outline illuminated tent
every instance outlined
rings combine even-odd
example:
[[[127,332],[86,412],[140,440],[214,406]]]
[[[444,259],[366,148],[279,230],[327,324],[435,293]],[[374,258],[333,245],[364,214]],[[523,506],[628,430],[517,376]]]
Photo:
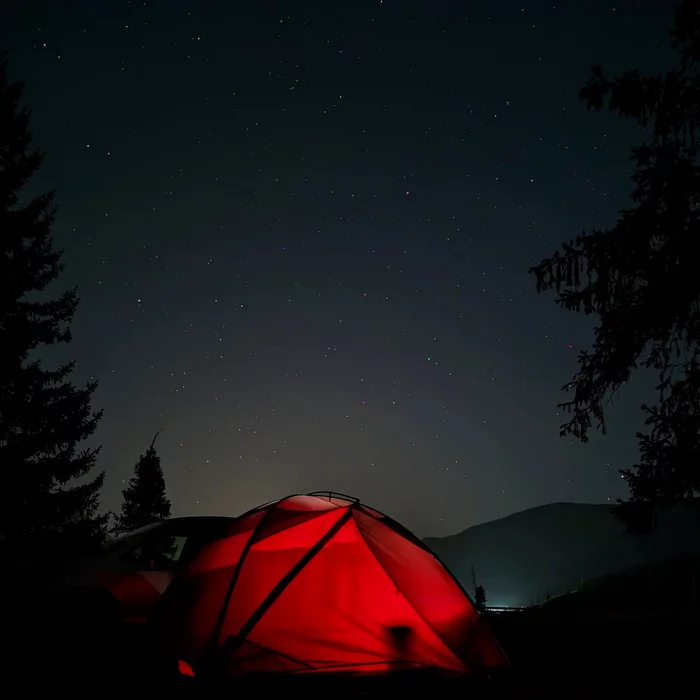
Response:
[[[373,672],[402,668],[430,668],[459,673],[474,673],[508,663],[487,626],[460,585],[419,539],[388,517],[351,498],[330,493],[290,496],[247,512],[233,523],[228,537],[209,544],[167,590],[149,622],[148,646],[158,654],[179,659],[182,671],[216,668],[227,675],[277,671],[311,672],[328,671]]]

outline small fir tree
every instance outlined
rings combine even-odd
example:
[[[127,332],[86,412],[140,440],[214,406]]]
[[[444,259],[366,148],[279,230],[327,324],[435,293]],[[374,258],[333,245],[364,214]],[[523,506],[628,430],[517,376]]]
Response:
[[[474,601],[476,609],[480,612],[485,612],[486,608],[487,600],[485,589],[483,585],[477,585],[475,592],[475,597]]]
[[[472,567],[472,575],[474,595],[474,607],[480,612],[485,612],[487,599],[485,589],[483,585],[477,584],[473,564]]]
[[[52,191],[23,202],[21,192],[42,163],[43,154],[32,147],[28,110],[21,105],[22,84],[8,81],[6,55],[0,54],[0,265],[0,531],[6,555],[34,559],[48,553],[59,554],[96,545],[104,538],[107,517],[97,515],[99,494],[105,474],[91,475],[100,449],[80,448],[80,444],[93,434],[102,414],[91,410],[91,399],[97,383],[91,382],[79,389],[68,380],[74,369],[74,362],[46,370],[39,354],[45,347],[72,341],[70,327],[79,302],[74,288],[52,298],[46,292],[62,271],[61,252],[54,249],[51,231],[55,213]]]
[[[155,441],[161,431],[157,432],[147,451],[141,455],[134,468],[134,475],[129,481],[127,488],[123,490],[123,501],[120,514],[116,516],[115,533],[119,534],[132,531],[158,521],[169,518],[171,513],[171,504],[166,494],[166,487],[159,454],[155,451]]]

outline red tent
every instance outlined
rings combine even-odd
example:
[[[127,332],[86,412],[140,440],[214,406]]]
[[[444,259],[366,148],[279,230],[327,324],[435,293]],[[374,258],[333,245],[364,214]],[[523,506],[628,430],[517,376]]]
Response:
[[[181,669],[215,660],[229,676],[258,671],[334,671],[373,672],[399,668],[425,667],[467,674],[508,663],[488,627],[454,577],[419,539],[388,517],[351,498],[330,493],[291,496],[249,511],[233,523],[229,536],[208,545],[166,592],[150,622],[150,648],[181,660]]]

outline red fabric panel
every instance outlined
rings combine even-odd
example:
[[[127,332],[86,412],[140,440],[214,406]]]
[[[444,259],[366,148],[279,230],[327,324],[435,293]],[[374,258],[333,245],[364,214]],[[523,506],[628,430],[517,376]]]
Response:
[[[354,511],[353,516],[360,531],[377,560],[418,613],[443,641],[466,662],[475,658],[482,665],[500,665],[505,661],[499,648],[490,634],[484,635],[475,629],[479,616],[470,601],[450,574],[431,553],[412,543],[385,524],[360,512]],[[477,647],[469,639],[475,635],[480,639]]]
[[[215,629],[217,620],[223,606],[225,597],[234,573],[234,567],[225,567],[201,576],[194,577],[190,583],[193,602],[188,606],[186,624],[188,630],[186,647],[181,655],[183,658],[196,660],[204,647],[209,641]]]
[[[138,618],[147,616],[154,604],[161,598],[161,594],[153,585],[137,572],[105,572],[97,575],[95,581],[99,585],[103,587],[113,595],[119,601],[122,616],[129,618],[134,617]]]
[[[303,670],[308,668],[305,664],[281,655],[273,650],[267,649],[251,642],[246,640],[230,659],[228,665],[231,675],[254,672],[295,671]]]
[[[182,675],[193,677],[195,676],[194,672],[191,666],[186,662],[182,660],[178,660],[178,672]]]
[[[316,511],[333,510],[339,506],[325,499],[314,496],[302,495],[298,495],[283,499],[276,504],[277,508],[288,510]]]
[[[249,641],[277,652],[286,657],[309,663],[318,668],[365,664],[390,663],[401,658],[415,662],[460,671],[466,670],[463,665],[416,613],[379,565],[360,534],[354,521],[350,520],[337,534],[300,572],[251,631]],[[259,576],[267,576],[268,565],[277,570],[276,556],[287,555],[290,550],[268,550],[258,552],[255,568]],[[241,588],[235,608],[244,607],[252,612],[263,597],[251,587]],[[241,671],[250,670],[242,658],[236,666]]]
[[[231,634],[236,634],[277,584],[304,555],[343,515],[344,509],[334,507],[331,511],[265,538],[251,546],[244,562],[229,605],[226,621],[222,630],[221,643]]]
[[[224,567],[231,567],[238,562],[245,546],[252,533],[252,529],[223,539],[214,541],[205,546],[190,564],[187,571],[190,574],[196,575]]]
[[[252,527],[258,523],[264,512],[256,513],[246,517],[250,527],[242,527],[240,533],[208,544],[191,563],[187,571],[177,578],[154,613],[151,627],[153,631],[152,643],[162,653],[178,656],[193,663],[212,634],[227,591],[244,548],[253,531]]]
[[[269,507],[262,507],[252,512],[240,516],[227,526],[226,531],[227,536],[249,531],[254,529],[258,524],[267,511]]]
[[[268,536],[268,522],[271,529],[277,529],[274,519],[266,520],[261,529],[256,534],[256,541],[253,547],[256,551],[300,549],[307,550],[315,545],[345,513],[345,509],[335,508],[331,511],[322,511],[318,513],[303,513],[300,520],[295,519],[299,516],[293,516],[290,521],[291,527],[275,532]]]
[[[375,510],[364,505],[360,505],[355,508],[355,512],[359,511],[367,514],[375,518],[379,519],[383,519],[387,516]]]
[[[256,542],[287,529],[293,528],[308,520],[327,514],[328,510],[324,509],[315,511],[309,510],[295,510],[272,507],[266,516],[263,527],[259,528],[256,532],[254,537]]]
[[[203,574],[194,576],[185,574],[177,578],[157,605],[147,623],[146,636],[146,646],[159,654],[183,659],[191,663],[196,663],[199,659],[202,651],[213,633],[224,598],[233,574],[233,566],[213,570]]]

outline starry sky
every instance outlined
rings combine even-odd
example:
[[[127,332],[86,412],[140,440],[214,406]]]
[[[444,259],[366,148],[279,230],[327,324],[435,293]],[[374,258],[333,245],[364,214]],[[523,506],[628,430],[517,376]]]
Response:
[[[610,433],[585,445],[559,436],[561,387],[575,371],[577,352],[591,345],[593,321],[558,310],[551,295],[538,296],[527,268],[585,229],[610,226],[631,192],[629,149],[641,136],[632,123],[588,110],[576,97],[593,64],[602,63],[611,75],[635,67],[656,72],[672,61],[667,39],[674,7],[660,0],[473,0],[355,0],[245,3],[208,0],[8,0],[0,11],[0,47],[10,51],[11,77],[25,81],[34,138],[47,157],[26,195],[54,188],[60,209],[53,233],[67,266],[58,286],[78,286],[82,302],[75,320],[73,345],[46,353],[47,362],[76,359],[75,381],[99,380],[93,406],[105,412],[95,437],[106,478],[102,506],[117,510],[125,481],[155,433],[175,514],[233,514],[288,493],[327,489],[350,493],[397,518],[421,536],[449,534],[478,523],[550,501],[612,502],[626,491],[617,470],[635,461],[640,402],[650,397],[651,377],[639,377],[610,410]]]

